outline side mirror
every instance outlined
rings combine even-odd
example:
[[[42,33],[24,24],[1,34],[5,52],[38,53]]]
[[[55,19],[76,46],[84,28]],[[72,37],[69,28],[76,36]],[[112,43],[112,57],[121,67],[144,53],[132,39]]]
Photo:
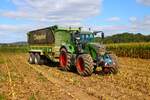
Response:
[[[104,32],[101,33],[101,38],[104,39]]]
[[[96,35],[99,33],[101,33],[101,38],[104,39],[104,32],[102,31],[97,31],[93,32],[95,36]]]
[[[76,40],[80,40],[80,37],[76,37]]]

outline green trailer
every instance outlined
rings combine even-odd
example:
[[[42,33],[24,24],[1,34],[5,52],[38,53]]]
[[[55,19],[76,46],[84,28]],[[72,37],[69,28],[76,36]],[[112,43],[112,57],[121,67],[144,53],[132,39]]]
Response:
[[[31,30],[28,34],[27,32],[28,37],[29,51],[30,57],[29,55],[29,60],[28,60],[30,64],[42,64],[48,60],[46,59],[49,59],[53,61],[57,62],[59,61],[59,57],[60,51],[59,53],[60,48],[63,43],[70,42],[68,41],[71,37],[71,35],[70,34],[76,31],[79,31],[79,28],[73,28],[67,27],[69,28],[59,27],[55,25],[56,26],[53,26],[45,28],[32,31]]]

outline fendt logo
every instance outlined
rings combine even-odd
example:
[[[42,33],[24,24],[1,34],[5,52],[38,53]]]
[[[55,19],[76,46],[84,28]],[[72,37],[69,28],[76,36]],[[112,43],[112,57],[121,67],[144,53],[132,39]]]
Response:
[[[46,39],[46,35],[43,34],[39,35],[36,34],[33,36],[34,40],[42,40]]]

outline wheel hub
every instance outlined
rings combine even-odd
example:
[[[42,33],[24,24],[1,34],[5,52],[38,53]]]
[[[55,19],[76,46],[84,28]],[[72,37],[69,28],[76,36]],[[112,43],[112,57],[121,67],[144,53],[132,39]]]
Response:
[[[79,58],[77,61],[77,65],[78,69],[82,72],[84,71],[84,63],[83,58]]]
[[[61,66],[64,67],[67,65],[67,56],[65,52],[62,52],[60,55],[59,61]]]

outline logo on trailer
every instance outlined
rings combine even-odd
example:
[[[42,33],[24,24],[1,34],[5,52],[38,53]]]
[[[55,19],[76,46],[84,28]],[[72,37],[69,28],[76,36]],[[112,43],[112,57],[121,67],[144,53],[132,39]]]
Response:
[[[35,40],[42,40],[46,39],[46,35],[44,34],[38,35],[36,34],[33,36]]]

